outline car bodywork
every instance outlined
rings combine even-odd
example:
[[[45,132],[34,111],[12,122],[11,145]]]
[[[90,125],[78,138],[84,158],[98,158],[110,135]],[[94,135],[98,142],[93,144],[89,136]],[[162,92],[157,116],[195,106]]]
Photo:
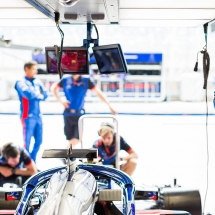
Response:
[[[84,201],[86,202],[85,207],[84,205],[85,210],[90,210],[89,203],[93,206],[95,200],[97,189],[96,182],[95,178],[111,179],[122,188],[123,194],[123,201],[122,214],[135,214],[134,194],[135,190],[134,182],[125,174],[120,171],[113,168],[102,166],[90,164],[85,164],[81,165],[78,165],[78,170],[72,177],[69,181],[64,179],[67,175],[66,168],[62,167],[55,168],[39,173],[27,181],[23,188],[23,193],[15,213],[17,215],[26,215],[29,213],[31,206],[31,199],[35,197],[36,192],[39,187],[45,183],[50,180],[50,182],[56,184],[54,190],[58,195],[62,184],[62,183],[66,183],[65,190],[69,190],[72,196],[78,197],[82,199],[79,203]],[[78,207],[77,200],[74,209],[72,204],[66,205],[67,200],[66,199],[62,206],[64,208],[59,208],[59,213],[57,214],[62,214],[62,210],[68,209],[68,207],[72,210],[73,207],[73,211],[73,212],[67,214],[82,214],[83,208]],[[106,184],[105,189],[111,188],[110,180],[107,180],[108,183]],[[58,199],[56,199],[53,206],[53,202],[47,207],[55,207]],[[67,199],[69,196],[64,193],[62,198]],[[51,198],[44,197],[48,204]],[[78,182],[75,185],[70,183],[73,180]],[[47,214],[39,211],[38,214]],[[102,184],[100,188],[98,185],[98,193],[102,186]],[[45,205],[40,208],[44,210]],[[50,194],[52,198],[55,195]],[[47,189],[50,189],[51,184]],[[88,198],[91,195],[92,199]],[[79,208],[79,211],[76,209]],[[73,192],[75,189],[75,193]],[[90,212],[87,214],[91,214]],[[51,209],[54,210],[54,208]]]

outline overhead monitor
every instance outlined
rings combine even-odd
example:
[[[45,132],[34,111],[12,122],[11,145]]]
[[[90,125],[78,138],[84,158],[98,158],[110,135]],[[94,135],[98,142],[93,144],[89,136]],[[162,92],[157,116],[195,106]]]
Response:
[[[115,44],[111,45],[97,46],[93,47],[93,51],[98,67],[100,74],[122,73],[126,73],[128,72],[126,62],[120,45],[118,44]]]
[[[63,47],[61,65],[62,70],[63,74],[78,74],[82,75],[89,74],[89,66],[88,51],[86,47]],[[45,48],[46,52],[46,57],[47,73],[50,74],[58,74],[57,57],[56,58],[55,48],[53,47],[47,47]]]

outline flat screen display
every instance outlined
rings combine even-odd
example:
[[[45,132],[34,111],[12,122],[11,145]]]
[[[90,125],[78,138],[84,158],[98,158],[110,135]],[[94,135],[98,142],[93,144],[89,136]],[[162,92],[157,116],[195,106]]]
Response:
[[[125,59],[120,46],[119,44],[117,44],[113,45],[101,46],[93,47],[93,51],[98,67],[100,74],[122,73],[127,73],[127,67]]]
[[[87,48],[83,47],[64,47],[63,49],[61,63],[62,72],[65,74],[89,74],[88,54]],[[57,63],[57,59],[55,51],[53,47],[48,48],[47,46],[46,51],[47,73],[52,74],[58,74]]]

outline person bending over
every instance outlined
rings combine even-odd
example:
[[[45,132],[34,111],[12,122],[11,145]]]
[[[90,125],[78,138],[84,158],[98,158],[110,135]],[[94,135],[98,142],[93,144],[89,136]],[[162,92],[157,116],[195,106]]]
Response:
[[[37,173],[37,170],[34,162],[31,158],[28,152],[24,148],[14,145],[16,144],[11,143],[7,143],[1,148],[0,165],[0,186],[3,186],[3,184],[8,183],[16,183],[17,185],[17,181],[19,181],[19,185],[23,184],[29,177]],[[21,177],[21,181],[20,183],[20,179]]]
[[[114,131],[114,126],[107,122],[103,122],[105,123],[102,123],[100,128],[98,132],[99,136],[101,136],[101,139],[95,141],[94,145],[93,143],[93,148],[97,148],[98,150],[98,155],[103,161],[101,162],[105,165],[113,165],[115,168],[116,154],[115,146],[116,142],[116,134]],[[135,170],[136,168],[137,163],[136,161],[138,157],[137,153],[132,149],[124,139],[124,138],[120,136],[120,150],[125,150],[128,154],[126,157],[122,158],[124,164],[121,165],[120,169],[124,172],[131,176]]]

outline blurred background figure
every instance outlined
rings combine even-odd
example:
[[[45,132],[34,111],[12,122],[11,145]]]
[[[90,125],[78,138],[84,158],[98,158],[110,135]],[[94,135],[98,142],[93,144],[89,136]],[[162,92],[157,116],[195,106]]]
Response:
[[[28,152],[23,148],[12,143],[7,143],[6,145],[5,143],[1,149],[0,164],[0,184],[1,188],[5,183],[14,183],[20,186],[21,187],[24,182],[31,176],[37,173],[37,170],[34,162],[31,158]]]
[[[102,123],[100,128],[98,132],[99,136],[102,138],[98,140],[93,144],[93,148],[97,148],[99,157],[103,160],[102,163],[106,165],[111,165],[115,167],[116,157],[116,143],[117,145],[116,138],[116,134],[114,131],[114,126],[107,122],[103,122],[105,123]],[[120,150],[125,150],[128,154],[128,155],[120,159],[123,161],[120,167],[121,170],[131,176],[135,170],[137,165],[137,160],[138,156],[136,152],[132,149],[124,139],[124,138],[120,136],[120,143],[119,141],[120,146]]]
[[[31,156],[35,163],[36,161],[36,157],[42,143],[42,139],[43,131],[41,114],[40,109],[40,101],[47,99],[47,94],[45,88],[40,80],[35,78],[35,76],[37,73],[37,62],[31,61],[24,64],[25,77],[23,79],[16,82],[15,87],[16,91],[17,91],[20,102],[20,108],[21,112],[20,116],[23,128],[24,146]],[[32,136],[35,141],[32,151],[30,153],[30,145]]]
[[[115,114],[116,112],[106,98],[99,88],[97,87],[96,86],[90,78],[83,77],[79,75],[72,75],[74,76],[69,76],[64,78],[58,83],[52,85],[52,90],[54,95],[60,103],[64,106],[65,110],[63,116],[64,114],[64,132],[66,136],[66,138],[69,142],[69,147],[71,143],[73,147],[77,145],[79,142],[78,124],[78,120],[80,116],[84,114],[84,106],[86,94],[88,89],[93,90],[101,100],[107,104],[112,114]],[[65,94],[65,96],[67,100],[62,100],[62,99],[58,94],[58,88],[62,88]]]

